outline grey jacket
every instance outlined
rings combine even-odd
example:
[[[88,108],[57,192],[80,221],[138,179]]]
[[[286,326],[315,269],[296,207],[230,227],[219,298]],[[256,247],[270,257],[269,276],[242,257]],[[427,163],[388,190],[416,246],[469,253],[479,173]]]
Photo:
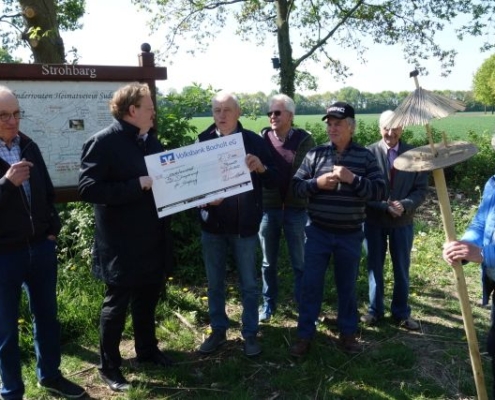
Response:
[[[392,189],[388,173],[387,147],[383,139],[368,146],[368,148],[376,157],[378,164],[384,175],[386,183],[386,199],[395,200],[399,200],[403,206],[405,211],[402,216],[394,218],[386,211],[388,206],[387,201],[372,201],[367,203],[366,212],[366,223],[386,227],[397,227],[412,224],[415,213],[417,209],[424,201],[426,197],[428,188],[428,173],[424,172],[409,172],[396,170],[394,176],[394,184]],[[398,156],[414,147],[406,143],[399,141]]]

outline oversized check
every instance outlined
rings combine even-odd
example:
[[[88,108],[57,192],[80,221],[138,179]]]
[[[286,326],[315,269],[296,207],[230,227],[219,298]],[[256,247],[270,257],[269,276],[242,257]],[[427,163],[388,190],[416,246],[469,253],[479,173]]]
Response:
[[[245,163],[245,149],[241,133],[235,133],[228,136],[202,142],[157,154],[146,156],[145,160],[149,175],[153,180],[152,190],[159,218],[182,211],[221,198],[232,196],[252,189],[251,175]]]

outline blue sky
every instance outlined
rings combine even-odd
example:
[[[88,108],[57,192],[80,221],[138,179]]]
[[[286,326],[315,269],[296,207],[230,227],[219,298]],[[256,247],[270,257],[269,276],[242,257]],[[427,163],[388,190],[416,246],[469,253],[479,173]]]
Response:
[[[218,38],[205,54],[198,54],[194,57],[184,54],[178,54],[170,60],[159,64],[168,68],[168,79],[157,84],[162,91],[167,91],[172,88],[179,90],[193,83],[198,83],[205,87],[210,83],[214,88],[238,92],[254,93],[260,90],[266,93],[279,88],[271,81],[275,71],[270,63],[275,49],[275,43],[269,43],[264,47],[257,47],[251,43],[241,41],[237,36],[225,34]],[[84,28],[77,32],[62,34],[67,50],[73,46],[79,49],[80,64],[99,65],[136,65],[141,43],[148,42],[154,50],[164,43],[159,35],[151,36],[147,24],[147,15],[136,11],[136,7],[131,5],[130,0],[86,0],[87,15],[83,19]],[[319,94],[328,91],[335,91],[345,86],[351,86],[367,92],[414,90],[414,82],[409,77],[409,72],[415,68],[405,62],[400,48],[373,45],[367,54],[368,62],[364,65],[357,62],[354,53],[338,48],[339,57],[351,67],[353,75],[344,82],[337,82],[330,73],[317,66],[310,66],[309,71],[319,77]],[[444,40],[452,42],[459,52],[453,72],[448,78],[442,77],[438,62],[430,62],[427,66],[429,76],[419,76],[419,83],[424,89],[437,90],[447,89],[456,90],[470,90],[473,75],[490,53],[479,53],[481,40],[471,38],[463,42],[457,42],[450,31],[443,34]],[[17,55],[27,61],[26,54],[21,53]],[[295,50],[294,56],[299,56]]]

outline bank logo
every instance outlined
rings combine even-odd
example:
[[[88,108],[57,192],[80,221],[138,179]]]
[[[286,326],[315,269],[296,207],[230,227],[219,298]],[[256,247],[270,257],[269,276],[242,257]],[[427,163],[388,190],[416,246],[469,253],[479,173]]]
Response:
[[[175,163],[175,160],[174,153],[167,153],[160,156],[160,162],[162,166],[170,164]]]

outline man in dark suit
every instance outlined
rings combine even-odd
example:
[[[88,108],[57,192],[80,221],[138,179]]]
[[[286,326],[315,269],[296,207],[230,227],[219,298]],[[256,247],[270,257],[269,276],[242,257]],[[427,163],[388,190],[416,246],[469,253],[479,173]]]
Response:
[[[364,227],[367,249],[367,263],[369,282],[369,303],[368,313],[361,317],[361,321],[368,325],[374,324],[384,316],[385,309],[384,302],[384,265],[387,247],[392,261],[394,277],[394,286],[391,305],[392,318],[402,327],[409,330],[419,330],[419,324],[411,316],[411,309],[408,303],[409,291],[409,280],[410,254],[412,249],[414,234],[413,220],[416,210],[426,199],[428,178],[427,173],[409,172],[396,170],[393,166],[395,158],[413,147],[401,141],[402,127],[391,129],[388,124],[395,114],[389,110],[381,114],[379,123],[382,139],[367,147],[376,157],[379,165],[386,179],[387,189],[387,200],[368,202],[366,212],[366,219]]]
[[[119,346],[129,304],[133,325],[137,362],[149,362],[166,367],[171,365],[172,361],[158,349],[155,331],[155,311],[167,272],[171,266],[170,218],[158,218],[151,190],[152,180],[148,175],[144,155],[162,152],[163,147],[154,134],[150,132],[154,122],[155,110],[148,85],[135,82],[127,85],[115,92],[110,104],[110,109],[116,121],[108,127],[92,136],[83,146],[79,183],[79,192],[82,199],[95,205],[95,239],[93,251],[93,274],[107,285],[100,318],[100,361],[99,372],[102,379],[113,391],[127,391],[130,385],[121,372],[121,358]]]

